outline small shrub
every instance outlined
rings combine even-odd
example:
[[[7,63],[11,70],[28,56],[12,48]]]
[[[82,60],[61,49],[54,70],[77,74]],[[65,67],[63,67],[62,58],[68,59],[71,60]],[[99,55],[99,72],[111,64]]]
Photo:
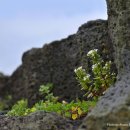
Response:
[[[51,92],[53,88],[53,84],[49,83],[45,85],[41,85],[39,91],[39,93],[45,97],[45,100],[52,102],[56,102],[58,99],[58,97],[55,97],[52,92]]]
[[[28,104],[27,100],[23,100],[23,99],[19,101],[18,101],[7,114],[7,115],[14,116],[24,116],[28,108]]]
[[[89,51],[87,55],[91,60],[92,64],[92,75],[88,74],[87,71],[88,70],[83,69],[82,66],[74,70],[75,73],[77,77],[76,78],[80,84],[82,88],[82,90],[85,90],[86,92],[85,96],[94,98],[98,98],[99,96],[103,95],[107,88],[114,83],[116,78],[114,77],[116,77],[115,73],[112,73],[111,70],[111,61],[105,62],[103,60],[97,52],[99,50],[95,49],[90,51]]]

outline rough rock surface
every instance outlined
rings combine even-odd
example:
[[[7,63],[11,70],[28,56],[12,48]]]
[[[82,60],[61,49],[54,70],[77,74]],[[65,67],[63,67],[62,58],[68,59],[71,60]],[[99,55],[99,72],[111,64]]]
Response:
[[[15,102],[20,99],[23,98],[27,98],[29,101],[30,105],[34,104],[40,97],[38,94],[39,85],[48,83],[53,83],[54,87],[55,87],[53,91],[55,96],[59,96],[61,100],[62,99],[69,101],[78,97],[80,98],[83,94],[84,93],[80,91],[80,87],[77,82],[75,78],[74,71],[74,69],[82,65],[89,66],[89,61],[86,60],[86,54],[89,50],[97,48],[103,55],[106,60],[109,56],[112,61],[113,59],[113,48],[110,40],[108,36],[107,25],[107,21],[103,20],[98,20],[94,21],[91,21],[81,26],[76,34],[72,35],[67,38],[60,41],[55,41],[50,44],[47,44],[42,47],[44,48],[34,48],[24,53],[22,59],[22,65],[14,72],[9,81],[7,87],[11,87],[11,93],[13,97],[13,101]]]
[[[108,16],[109,14],[108,23],[110,37],[113,43],[115,52],[115,57],[116,65],[118,70],[118,74],[117,81],[114,86],[112,86],[100,100],[97,105],[88,116],[78,130],[129,130],[130,128],[130,123],[129,125],[130,119],[130,22],[129,24],[130,16],[130,1],[126,0],[107,0],[108,8]]]
[[[0,130],[76,130],[78,126],[80,123],[79,121],[76,126],[75,124],[74,126],[74,122],[70,120],[69,120],[57,115],[58,114],[52,113],[48,113],[41,111],[39,111],[37,112],[24,117],[14,117],[0,116]]]
[[[7,76],[2,73],[0,73],[0,98],[5,96],[5,95],[9,93],[8,91],[10,90],[6,88],[6,85],[9,79],[9,76]]]

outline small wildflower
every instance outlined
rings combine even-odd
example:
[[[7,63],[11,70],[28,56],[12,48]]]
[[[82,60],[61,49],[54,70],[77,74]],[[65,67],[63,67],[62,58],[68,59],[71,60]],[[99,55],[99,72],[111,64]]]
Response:
[[[97,64],[92,65],[92,70],[96,69],[98,67],[99,63],[95,63]]]
[[[82,70],[82,66],[78,67],[78,68],[74,70],[75,73],[80,70]]]
[[[77,68],[77,70],[81,70],[82,68],[82,66],[81,66]]]
[[[98,50],[99,49],[95,49],[90,51],[87,53],[87,56],[91,59],[92,65],[92,76],[89,75],[85,69],[82,69],[82,67],[80,67],[77,69],[75,69],[76,76],[77,76],[76,78],[81,85],[82,89],[80,90],[84,90],[88,92],[83,96],[87,96],[88,98],[92,97],[93,98],[97,98],[103,94],[104,94],[104,92],[110,85],[114,83],[115,79],[115,73],[111,73],[111,61],[109,61],[105,63],[97,52]]]
[[[97,65],[98,64],[94,64],[93,66],[92,64],[92,70],[94,70]]]
[[[87,79],[87,77],[83,77],[83,80],[86,81]]]
[[[77,69],[74,69],[75,74],[77,71]]]
[[[67,103],[64,99],[62,102],[64,104],[68,104],[68,101]]]
[[[94,56],[95,53],[97,53],[98,49],[93,49],[95,50],[90,50],[87,54],[87,56]]]
[[[89,98],[93,96],[93,94],[91,92],[87,97]]]
[[[88,74],[82,79],[85,81],[90,78],[90,75]]]

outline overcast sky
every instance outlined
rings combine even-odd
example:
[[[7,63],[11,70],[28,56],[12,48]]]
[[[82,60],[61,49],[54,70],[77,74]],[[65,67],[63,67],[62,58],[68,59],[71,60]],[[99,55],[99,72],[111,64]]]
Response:
[[[90,20],[101,19],[107,19],[107,13],[105,0],[0,0],[0,71],[4,72],[6,74],[11,74],[21,63],[21,57],[23,53],[24,52],[33,47],[41,47],[45,44],[43,43],[48,43],[54,40],[59,40],[66,37],[71,34],[76,33],[77,30],[79,26],[80,26],[84,23]]]

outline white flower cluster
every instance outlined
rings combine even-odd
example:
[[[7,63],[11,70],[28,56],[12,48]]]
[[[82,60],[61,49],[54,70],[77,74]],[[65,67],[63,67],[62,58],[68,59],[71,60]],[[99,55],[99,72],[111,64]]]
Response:
[[[106,69],[108,69],[110,67],[111,63],[111,61],[107,62],[103,68]]]
[[[80,70],[86,71],[81,67],[83,66],[81,66],[74,70],[75,73]]]
[[[87,56],[94,56],[95,53],[97,53],[98,49],[93,49],[95,50],[90,50],[87,54]]]
[[[85,81],[90,78],[90,75],[88,74],[82,79]]]
[[[80,67],[79,67],[76,69],[74,69],[75,74],[76,72],[83,69],[81,65]]]
[[[99,63],[92,65],[92,70],[96,69],[98,67]]]

